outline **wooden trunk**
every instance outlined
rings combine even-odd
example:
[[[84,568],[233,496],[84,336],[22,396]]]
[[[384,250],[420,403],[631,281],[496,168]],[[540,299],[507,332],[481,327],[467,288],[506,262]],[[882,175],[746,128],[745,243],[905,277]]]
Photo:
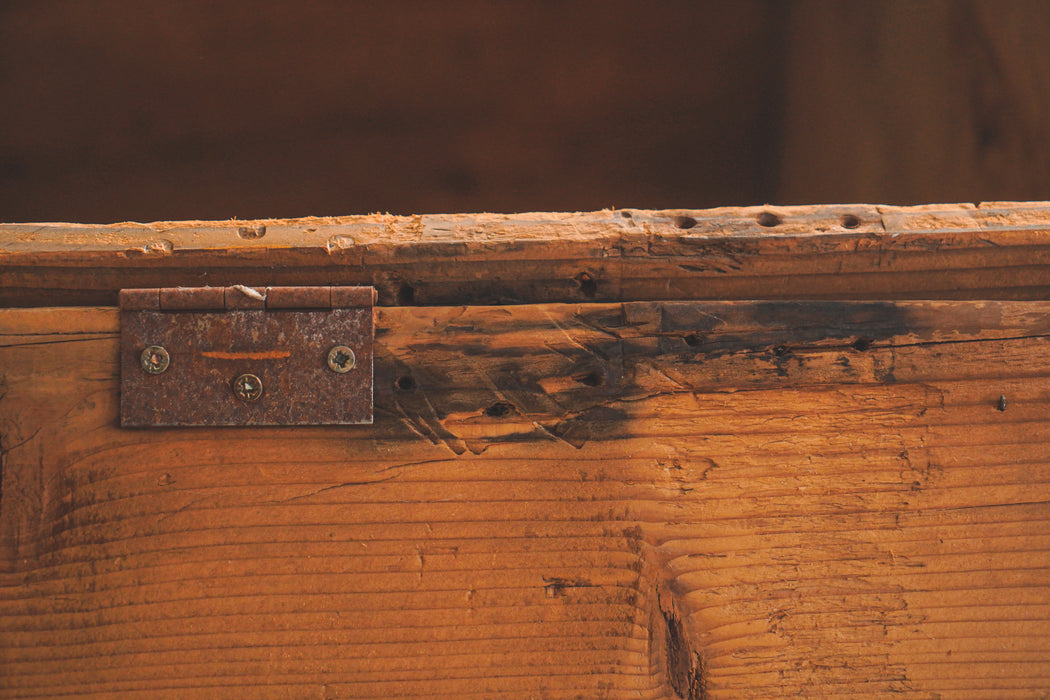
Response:
[[[486,698],[1046,697],[1050,666],[1050,204],[995,204],[905,208],[869,206],[317,219],[283,221],[0,226],[0,697],[245,698],[429,697]],[[118,294],[120,288],[235,285],[370,285],[376,287],[374,424],[345,426],[121,429]]]

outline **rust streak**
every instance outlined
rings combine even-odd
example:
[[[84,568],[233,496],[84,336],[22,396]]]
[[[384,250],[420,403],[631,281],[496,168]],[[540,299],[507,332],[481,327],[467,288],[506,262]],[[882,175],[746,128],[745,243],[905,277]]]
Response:
[[[271,351],[247,352],[233,352],[211,351],[202,352],[201,355],[208,358],[232,360],[243,359],[263,360],[272,359],[284,359],[290,357],[291,352],[287,350],[273,350]]]

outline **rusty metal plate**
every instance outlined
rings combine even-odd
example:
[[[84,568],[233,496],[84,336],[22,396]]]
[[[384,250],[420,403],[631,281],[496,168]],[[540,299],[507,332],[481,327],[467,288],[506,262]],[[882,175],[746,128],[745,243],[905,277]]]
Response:
[[[371,424],[373,419],[373,291],[369,288],[267,288],[256,290],[241,287],[192,290],[124,290],[121,295],[121,424],[126,427],[334,425]]]

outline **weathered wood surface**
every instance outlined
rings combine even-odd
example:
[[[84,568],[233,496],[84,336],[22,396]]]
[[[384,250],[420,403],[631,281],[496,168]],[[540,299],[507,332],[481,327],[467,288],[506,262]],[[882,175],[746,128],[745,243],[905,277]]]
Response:
[[[661,211],[625,210],[570,214],[374,216],[244,222],[171,222],[101,226],[30,224],[0,226],[0,305],[113,305],[119,288],[173,286],[368,284],[380,290],[379,304],[392,306],[656,300],[745,299],[1044,299],[1050,296],[1050,205],[1042,203],[989,203],[980,205],[767,207]]]
[[[117,312],[110,308],[0,310],[0,442],[3,458],[0,540],[0,697],[313,697],[725,698],[803,696],[880,697],[1043,697],[1050,682],[1050,427],[1050,302],[651,303],[378,309],[376,424],[343,428],[122,430],[118,426]]]

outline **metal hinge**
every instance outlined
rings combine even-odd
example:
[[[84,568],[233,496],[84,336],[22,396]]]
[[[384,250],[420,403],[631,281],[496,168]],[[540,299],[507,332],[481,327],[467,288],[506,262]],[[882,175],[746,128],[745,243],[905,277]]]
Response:
[[[252,288],[239,285],[231,287],[128,289],[120,291],[121,327],[121,423],[124,427],[371,424],[373,419],[373,309],[376,291],[370,287],[278,287]]]

